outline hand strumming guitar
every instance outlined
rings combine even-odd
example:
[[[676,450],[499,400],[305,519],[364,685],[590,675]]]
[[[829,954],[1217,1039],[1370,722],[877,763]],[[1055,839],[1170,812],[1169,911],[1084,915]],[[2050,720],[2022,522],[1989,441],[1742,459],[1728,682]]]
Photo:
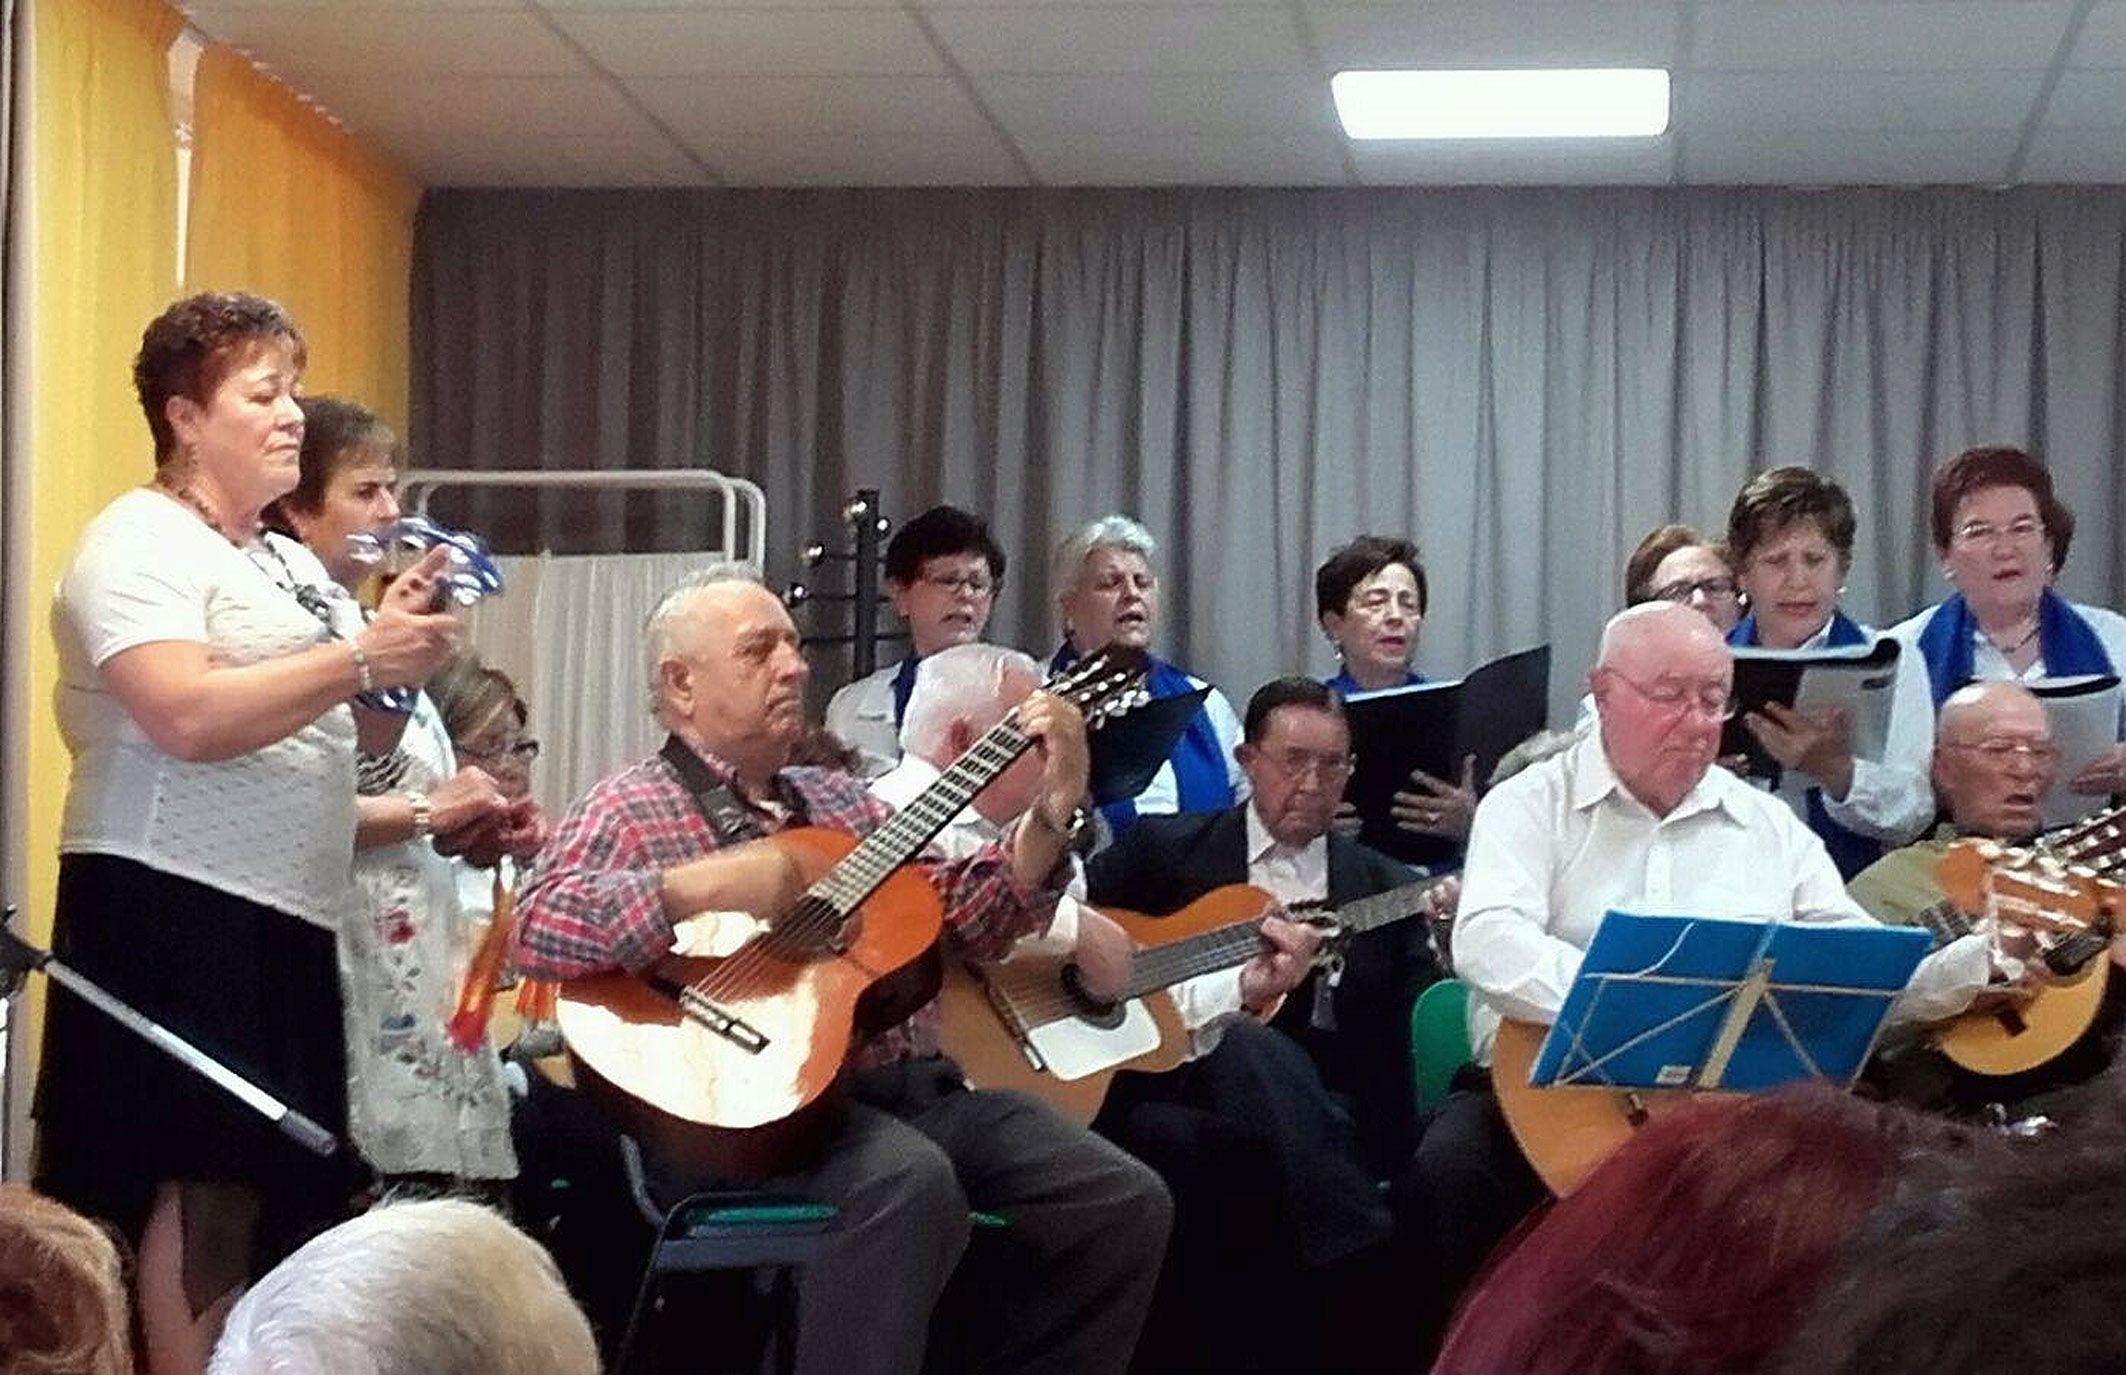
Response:
[[[1088,787],[1089,755],[1083,716],[1072,703],[1045,692],[1035,692],[1016,708],[1018,729],[1032,741],[1041,765],[1040,789],[1014,829],[1009,842],[1016,876],[1029,887],[1038,887],[1052,873],[1075,833],[1079,811]]]

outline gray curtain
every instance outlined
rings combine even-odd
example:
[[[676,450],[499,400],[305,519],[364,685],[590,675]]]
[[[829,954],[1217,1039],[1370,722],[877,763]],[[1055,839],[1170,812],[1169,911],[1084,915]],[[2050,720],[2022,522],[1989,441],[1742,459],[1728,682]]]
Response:
[[[1930,466],[1975,442],[2024,443],[2049,460],[2084,527],[2064,580],[2070,594],[2115,605],[2126,579],[2118,522],[2126,189],[2017,190],[1292,190],[587,193],[432,191],[418,223],[413,309],[413,439],[423,464],[614,468],[706,464],[759,481],[769,495],[773,574],[790,576],[801,544],[831,531],[848,489],[876,484],[893,516],[945,499],[987,513],[1014,561],[992,635],[1038,651],[1056,638],[1044,563],[1058,531],[1111,508],[1137,514],[1164,544],[1161,649],[1240,699],[1272,674],[1332,666],[1312,616],[1311,571],[1331,548],[1357,532],[1408,533],[1423,546],[1433,592],[1419,666],[1438,677],[1541,639],[1555,644],[1554,707],[1566,711],[1605,617],[1619,605],[1622,560],[1646,529],[1673,518],[1715,527],[1747,474],[1780,461],[1812,464],[1846,484],[1862,516],[1847,608],[1884,625],[1942,594],[1924,525]],[[610,501],[464,508],[476,525],[556,547],[666,548],[702,533],[676,504]]]

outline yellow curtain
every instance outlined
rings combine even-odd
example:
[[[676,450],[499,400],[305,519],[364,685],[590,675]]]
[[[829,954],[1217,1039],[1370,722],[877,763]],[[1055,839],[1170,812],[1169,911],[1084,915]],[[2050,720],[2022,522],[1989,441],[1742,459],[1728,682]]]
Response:
[[[111,498],[153,472],[151,440],[131,387],[130,366],[143,326],[176,294],[176,147],[167,98],[166,53],[183,20],[160,0],[32,0],[24,200],[18,211],[30,261],[25,283],[28,335],[14,344],[28,356],[28,425],[18,448],[29,512],[25,587],[19,594],[28,667],[23,904],[34,939],[47,937],[56,876],[58,822],[70,765],[51,713],[56,651],[47,626],[50,593],[85,522]]]
[[[286,306],[305,332],[310,348],[305,390],[343,394],[372,407],[404,431],[408,388],[408,308],[413,219],[420,189],[407,173],[225,48],[212,47],[202,55],[195,84],[191,203],[185,276],[187,290],[241,289],[273,297]]]

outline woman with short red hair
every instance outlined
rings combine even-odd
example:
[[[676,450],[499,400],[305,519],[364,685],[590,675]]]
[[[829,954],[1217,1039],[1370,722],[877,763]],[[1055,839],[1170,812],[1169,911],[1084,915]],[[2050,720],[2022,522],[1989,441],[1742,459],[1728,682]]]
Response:
[[[1658,1371],[1665,1375],[1736,1375],[1754,1370],[1777,1351],[1856,1227],[1890,1192],[1908,1157],[1920,1150],[1956,1148],[1967,1138],[1954,1128],[1831,1090],[1810,1087],[1761,1096],[1700,1099],[1658,1116],[1506,1249],[1466,1298],[1434,1370],[1436,1375],[1586,1375]]]

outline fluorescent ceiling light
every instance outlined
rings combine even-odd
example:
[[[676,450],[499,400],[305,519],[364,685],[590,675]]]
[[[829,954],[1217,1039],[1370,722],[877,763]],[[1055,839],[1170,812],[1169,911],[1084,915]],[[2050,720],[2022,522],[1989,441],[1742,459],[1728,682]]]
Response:
[[[1657,137],[1668,129],[1670,110],[1669,72],[1664,69],[1599,69],[1439,70],[1346,70],[1332,76],[1332,93],[1346,134],[1353,139],[1476,139]]]

